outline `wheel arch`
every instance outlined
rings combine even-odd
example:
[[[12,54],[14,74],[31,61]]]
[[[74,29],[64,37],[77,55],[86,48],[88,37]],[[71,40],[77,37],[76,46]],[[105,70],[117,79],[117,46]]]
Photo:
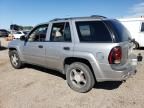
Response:
[[[95,76],[93,68],[90,62],[88,62],[90,61],[84,58],[76,57],[67,57],[66,59],[65,57],[64,64],[64,69],[68,67],[66,66],[68,66],[73,63],[76,62],[80,62],[86,64],[90,69],[94,77],[94,78],[96,82],[96,76]],[[64,73],[65,74],[66,74],[65,70]]]
[[[16,50],[19,56],[22,61],[24,60],[21,52],[18,48],[14,47],[9,47],[9,53],[10,55],[10,51]]]

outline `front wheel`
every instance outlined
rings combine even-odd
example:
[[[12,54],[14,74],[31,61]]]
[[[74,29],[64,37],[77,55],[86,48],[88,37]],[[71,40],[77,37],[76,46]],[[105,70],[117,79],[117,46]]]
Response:
[[[90,69],[86,64],[78,62],[74,62],[76,63],[72,63],[66,70],[66,76],[67,82],[70,87],[71,88],[76,91],[79,92],[83,93],[86,92],[90,91],[93,87],[95,83],[94,77]]]
[[[23,65],[21,61],[17,51],[15,50],[13,50],[9,52],[10,61],[12,65],[15,69],[20,69],[22,66]]]

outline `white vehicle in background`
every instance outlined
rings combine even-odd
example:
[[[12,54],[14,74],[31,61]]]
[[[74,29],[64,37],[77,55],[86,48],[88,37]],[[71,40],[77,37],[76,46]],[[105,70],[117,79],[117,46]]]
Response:
[[[134,42],[134,46],[135,44],[134,48],[144,47],[144,17],[138,17],[140,18],[136,17],[138,18],[126,18],[118,19],[129,31],[132,37],[132,39],[136,40]]]
[[[15,32],[12,34],[14,39],[20,39],[20,37],[27,34],[27,32],[22,31],[18,31],[16,32]]]

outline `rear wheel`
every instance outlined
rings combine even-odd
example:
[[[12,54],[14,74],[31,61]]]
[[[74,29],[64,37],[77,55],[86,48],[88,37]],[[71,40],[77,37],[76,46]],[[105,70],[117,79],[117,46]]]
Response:
[[[17,51],[15,50],[13,50],[9,52],[10,61],[12,65],[15,69],[20,69],[23,65],[21,61]]]
[[[66,76],[67,82],[70,87],[71,88],[76,91],[79,92],[83,93],[86,92],[87,92],[92,89],[95,83],[94,77],[90,69],[86,64],[78,62],[74,62],[76,63],[72,63],[66,70]]]

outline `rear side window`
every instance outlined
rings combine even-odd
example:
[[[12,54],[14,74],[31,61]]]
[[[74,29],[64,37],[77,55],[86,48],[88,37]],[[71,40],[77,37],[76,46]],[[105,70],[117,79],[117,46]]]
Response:
[[[144,32],[144,22],[142,22],[141,27],[141,32]]]
[[[108,20],[110,21],[105,21],[105,22],[111,29],[115,36],[116,43],[117,42],[122,42],[130,40],[131,38],[129,31],[118,21],[116,20]]]
[[[112,42],[112,39],[110,34],[107,28],[103,22],[101,21],[82,21],[80,22],[76,22],[76,25],[79,38],[80,42]]]

